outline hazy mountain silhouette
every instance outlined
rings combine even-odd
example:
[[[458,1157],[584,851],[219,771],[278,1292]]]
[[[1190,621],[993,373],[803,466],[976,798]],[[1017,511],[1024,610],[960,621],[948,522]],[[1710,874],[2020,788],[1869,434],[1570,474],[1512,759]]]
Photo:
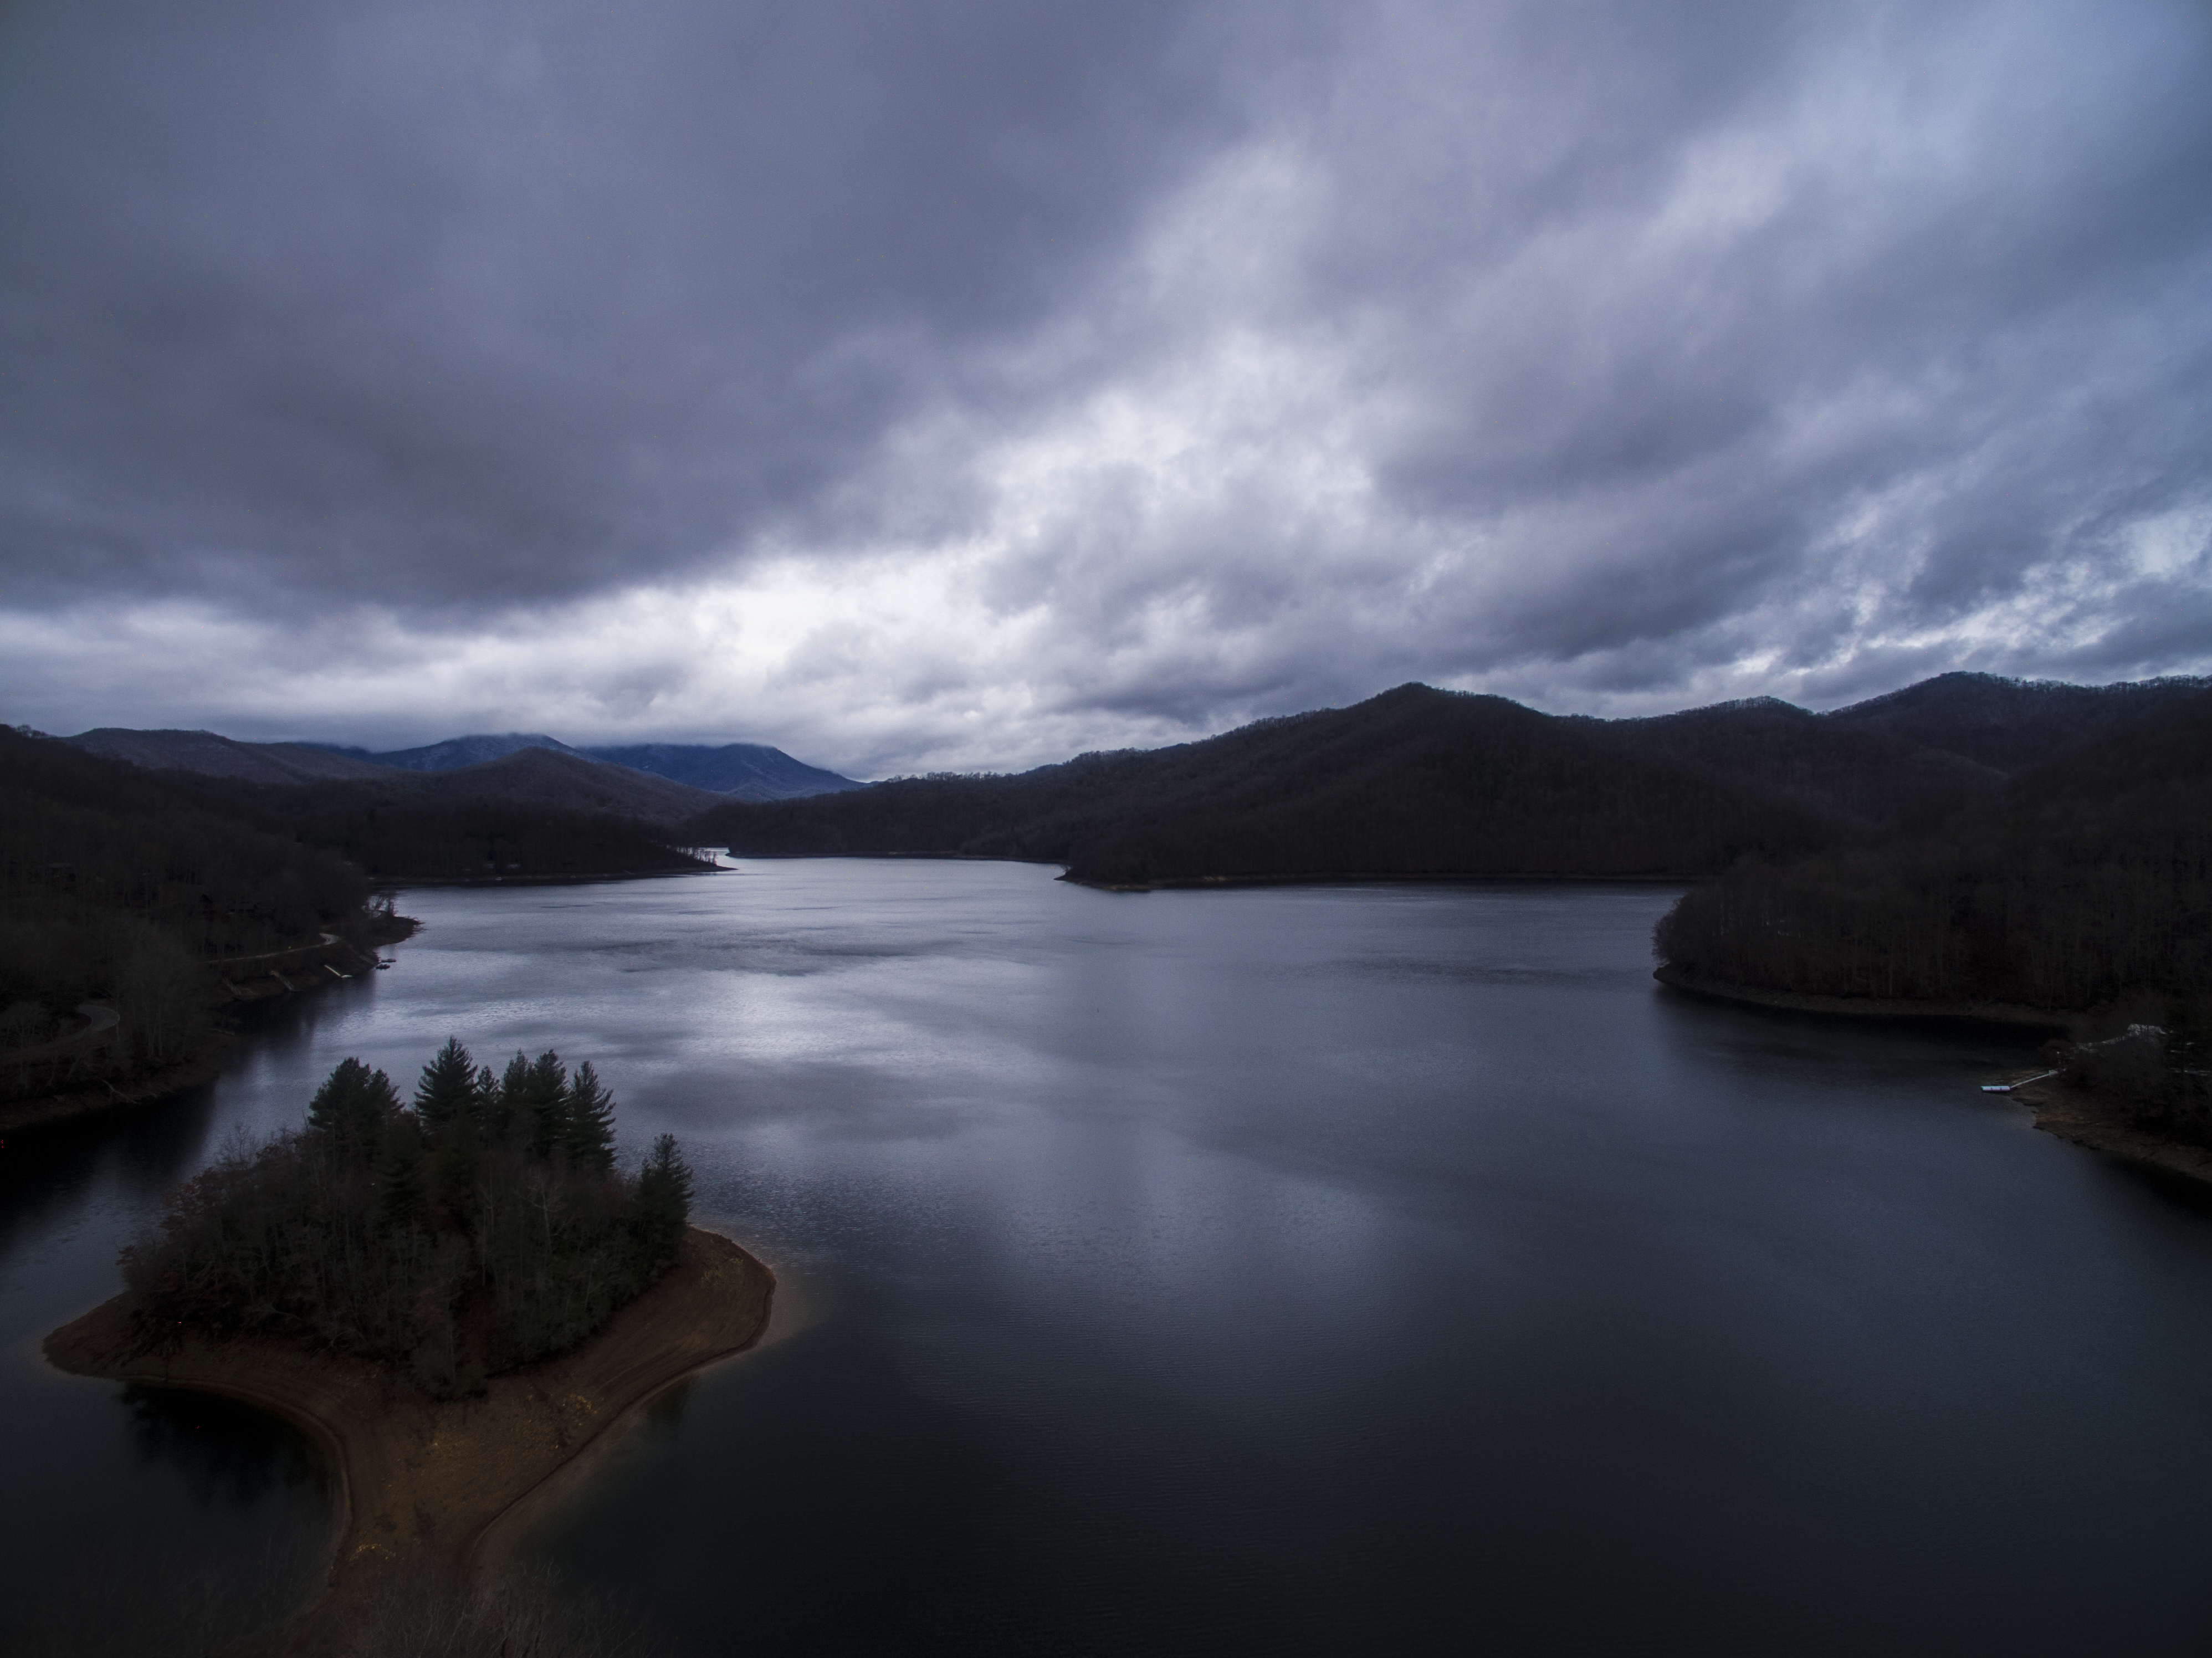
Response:
[[[779,749],[761,744],[735,744],[719,745],[652,744],[583,749],[576,752],[711,792],[752,800],[790,799],[859,789],[867,786],[835,773],[799,762]]]
[[[151,769],[180,771],[275,786],[327,780],[358,781],[388,799],[526,799],[568,810],[615,812],[657,824],[672,823],[714,803],[712,797],[778,799],[865,786],[765,745],[652,744],[580,750],[542,733],[472,734],[404,750],[376,752],[352,746],[298,743],[243,743],[204,731],[100,729],[62,739],[74,748]],[[458,779],[426,793],[396,780],[409,774]],[[531,760],[501,771],[500,762],[530,755],[566,757],[573,765],[545,765]]]
[[[550,736],[538,733],[471,734],[413,749],[373,753],[363,756],[382,766],[412,771],[433,772],[454,770],[503,758],[528,749],[564,753],[578,752]]]

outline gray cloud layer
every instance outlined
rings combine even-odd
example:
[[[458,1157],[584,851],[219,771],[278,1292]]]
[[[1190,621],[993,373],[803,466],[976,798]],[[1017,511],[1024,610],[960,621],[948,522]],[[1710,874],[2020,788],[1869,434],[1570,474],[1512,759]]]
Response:
[[[594,737],[761,735],[857,770],[1042,759],[1089,744],[1160,740],[1422,677],[1602,712],[1764,691],[1829,701],[1958,665],[2100,678],[2212,665],[2212,21],[2185,0],[2091,5],[1513,4],[939,6],[241,0],[219,8],[19,1],[0,27],[0,629],[14,717],[404,738],[506,723]]]

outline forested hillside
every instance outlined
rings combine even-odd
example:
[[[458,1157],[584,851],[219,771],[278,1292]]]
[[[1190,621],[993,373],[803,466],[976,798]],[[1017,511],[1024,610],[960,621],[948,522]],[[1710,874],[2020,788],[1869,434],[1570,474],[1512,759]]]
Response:
[[[716,803],[713,793],[570,750],[550,739],[522,735],[455,739],[428,749],[382,756],[298,744],[244,744],[199,731],[137,731],[106,728],[58,740],[68,746],[179,778],[198,776],[277,788],[341,782],[376,800],[434,805],[494,803],[505,806],[618,816],[665,827],[673,825]]]
[[[250,827],[202,807],[155,776],[55,744],[0,729],[0,1028],[5,1091],[18,1095],[52,1084],[56,1066],[91,1076],[126,1076],[185,1057],[206,1034],[218,963],[315,942],[324,930],[359,928],[368,922],[367,879],[337,853]],[[78,1002],[110,1001],[122,1017],[112,1035],[72,1045]],[[58,1041],[62,1052],[27,1058]]]
[[[1066,863],[1070,878],[1104,884],[1348,874],[1678,875],[1721,869],[1747,852],[1780,858],[1828,843],[1842,829],[1820,809],[1696,760],[1625,744],[1589,722],[1553,719],[1501,699],[1405,686],[1353,707],[1263,722],[1215,738],[1160,750],[1092,756],[1015,776],[915,778],[800,801],[717,808],[686,826],[687,837],[745,854],[927,853],[1023,858]]]
[[[1983,673],[1950,672],[1820,716],[1823,720],[1948,752],[2007,774],[2044,762],[2074,747],[2106,737],[2139,721],[2189,703],[2212,689],[2212,678],[2181,677],[2094,686],[2014,679]]]
[[[1021,858],[1066,864],[1070,879],[1116,886],[1328,875],[1701,875],[1717,873],[1746,853],[1776,860],[1813,850],[1866,845],[1898,830],[1925,829],[2000,795],[2008,774],[2150,714],[2203,696],[2202,682],[2177,679],[2085,688],[1959,672],[1824,715],[1765,698],[1641,720],[1553,718],[1503,700],[1407,685],[1356,706],[1263,721],[1211,739],[1162,750],[1096,754],[1015,775],[939,775],[898,780],[833,797],[714,808],[684,825],[685,838],[752,855],[955,855]]]
[[[1645,719],[1591,722],[1615,739],[1650,751],[1697,760],[1737,778],[1771,787],[1814,809],[1869,829],[1930,825],[1973,801],[1994,794],[2005,780],[2003,772],[1945,749],[1932,747],[1878,726],[1842,722],[1770,697]]]
[[[359,970],[375,940],[404,932],[371,899],[372,884],[397,878],[476,880],[684,872],[702,867],[653,828],[622,817],[545,808],[526,799],[412,803],[384,799],[355,782],[273,787],[179,771],[150,771],[58,741],[0,729],[0,1105],[19,1123],[64,1113],[79,1094],[104,1100],[167,1076],[173,1082],[218,1036],[227,1001]]]
[[[2019,774],[1988,802],[1968,808],[1936,829],[1830,851],[1786,866],[1750,861],[1685,896],[1656,932],[1657,952],[1685,978],[1829,996],[2003,1002],[2054,1011],[2083,1011],[2124,998],[2195,1000],[2212,992],[2212,695],[2199,694],[2181,705]]]
[[[94,729],[58,740],[79,750],[152,770],[179,771],[270,786],[283,786],[380,774],[386,768],[364,757],[312,744],[242,743],[206,731],[171,729],[142,730],[108,727]]]
[[[677,873],[706,867],[670,842],[670,834],[613,812],[577,811],[501,799],[416,802],[393,800],[358,785],[332,784],[288,789],[247,789],[178,780],[177,788],[245,822],[338,853],[373,879],[446,881]]]

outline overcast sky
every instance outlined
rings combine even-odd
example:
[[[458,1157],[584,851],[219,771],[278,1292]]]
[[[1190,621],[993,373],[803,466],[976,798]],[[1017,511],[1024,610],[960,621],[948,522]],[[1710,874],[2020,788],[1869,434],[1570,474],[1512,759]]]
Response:
[[[1762,693],[1827,708],[1954,667],[2096,682],[2212,669],[2212,9],[2197,0],[1706,3],[858,0],[0,0],[0,718],[65,732],[107,723],[398,744],[478,730],[544,729],[573,742],[762,739],[856,775],[1030,764],[1092,748],[1166,743],[1421,679],[1567,711],[1634,714]]]

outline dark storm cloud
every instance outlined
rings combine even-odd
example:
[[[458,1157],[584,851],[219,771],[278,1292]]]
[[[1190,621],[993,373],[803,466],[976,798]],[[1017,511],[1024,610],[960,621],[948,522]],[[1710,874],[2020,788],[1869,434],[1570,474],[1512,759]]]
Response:
[[[6,374],[0,525],[16,598],[100,586],[191,591],[216,583],[498,605],[686,568],[819,491],[968,344],[1033,320],[1176,164],[1197,111],[1176,60],[1177,8],[732,3],[379,5],[282,3],[19,5],[0,22],[0,270]]]
[[[2212,17],[2195,3],[1747,4],[982,5],[291,4],[19,6],[0,21],[0,643],[46,675],[53,706],[142,725],[128,697],[184,698],[216,723],[417,740],[459,723],[556,725],[574,736],[775,734],[858,773],[1035,759],[1358,696],[1409,677],[1502,690],[1550,707],[1632,711],[1759,691],[1832,702],[1956,666],[2106,678],[2212,665]],[[350,626],[385,669],[326,666]],[[234,695],[236,659],[259,651],[269,681]]]

